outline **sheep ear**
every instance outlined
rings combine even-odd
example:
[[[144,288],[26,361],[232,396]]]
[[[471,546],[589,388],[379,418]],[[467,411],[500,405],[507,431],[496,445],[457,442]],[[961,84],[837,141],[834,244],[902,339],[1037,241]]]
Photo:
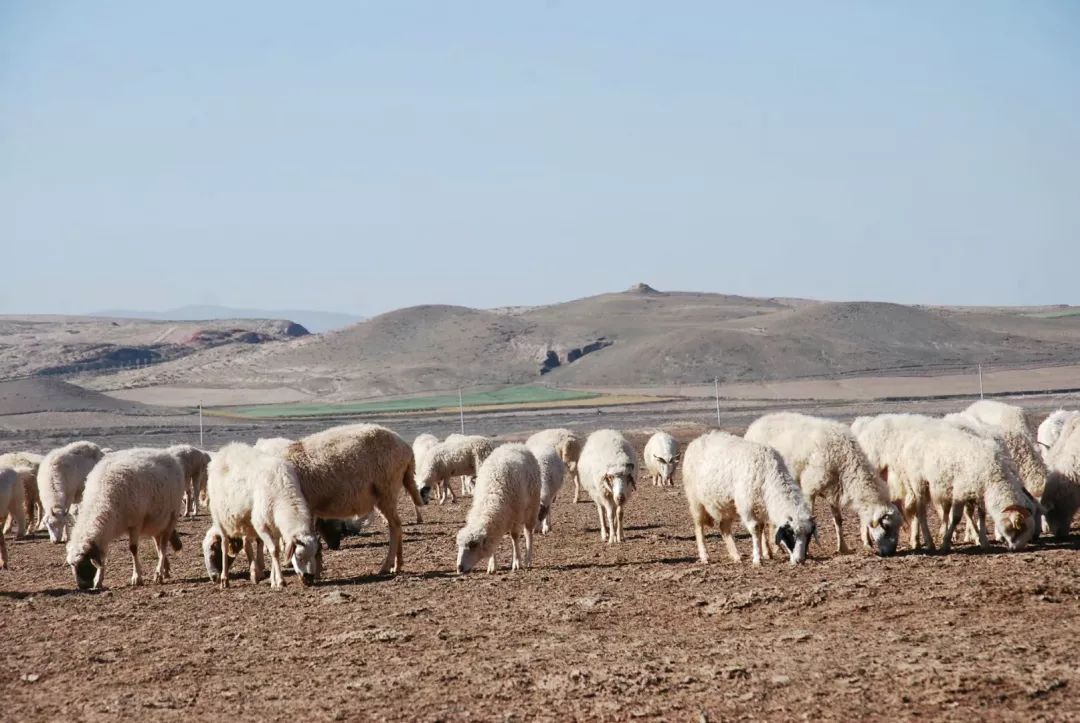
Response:
[[[871,528],[878,528],[880,525],[881,521],[879,518],[875,518],[871,520],[870,525]]]

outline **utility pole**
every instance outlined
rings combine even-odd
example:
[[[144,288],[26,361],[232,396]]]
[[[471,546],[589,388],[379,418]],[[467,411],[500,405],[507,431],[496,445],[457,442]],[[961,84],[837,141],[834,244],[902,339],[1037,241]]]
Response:
[[[978,366],[979,391],[980,399],[984,399],[983,373],[982,365],[981,362]]]
[[[463,402],[462,391],[459,387],[459,404],[460,426],[461,434],[464,435],[465,433],[464,417],[463,410]]]
[[[199,445],[200,449],[204,449],[204,439],[203,416],[203,410],[201,402],[198,407],[199,419]]]
[[[717,425],[719,429],[721,423],[720,406],[720,402],[718,384],[718,378],[714,376],[714,384],[716,407]]]

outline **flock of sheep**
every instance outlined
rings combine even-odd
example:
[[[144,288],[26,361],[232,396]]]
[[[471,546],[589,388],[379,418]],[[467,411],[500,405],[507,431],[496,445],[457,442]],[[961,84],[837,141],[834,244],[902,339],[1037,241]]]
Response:
[[[814,498],[821,497],[831,512],[840,554],[849,551],[842,533],[842,510],[847,507],[858,516],[861,541],[884,557],[895,552],[903,525],[909,527],[911,548],[936,547],[926,514],[932,505],[940,516],[939,545],[947,553],[960,523],[966,517],[966,539],[988,546],[986,515],[994,522],[994,535],[1011,550],[1021,549],[1044,531],[1064,537],[1080,504],[1080,412],[1055,411],[1034,434],[1023,409],[994,401],[978,401],[960,413],[938,418],[907,413],[858,418],[852,425],[794,413],[769,414],[755,421],[742,437],[714,430],[690,442],[681,454],[677,441],[664,431],[651,436],[644,449],[644,471],[633,446],[618,430],[600,430],[583,437],[567,429],[544,430],[522,443],[499,444],[487,437],[452,435],[443,441],[424,433],[410,445],[386,427],[370,424],[338,426],[298,440],[264,439],[252,445],[231,442],[212,454],[187,445],[110,451],[81,440],[41,455],[23,452],[0,455],[0,515],[7,518],[4,531],[23,537],[33,527],[46,529],[53,543],[67,542],[67,559],[80,589],[101,588],[111,542],[126,535],[133,566],[131,584],[143,582],[137,543],[151,537],[157,550],[156,583],[170,577],[168,549],[179,550],[178,517],[195,515],[202,500],[213,520],[202,544],[209,579],[227,588],[230,563],[244,550],[252,583],[263,579],[268,556],[272,588],[284,585],[283,559],[305,585],[321,576],[322,541],[338,546],[341,520],[363,520],[377,510],[388,525],[389,545],[381,573],[402,570],[403,538],[397,500],[403,490],[414,504],[417,523],[422,521],[421,507],[434,497],[439,503],[456,499],[451,483],[460,477],[461,493],[472,495],[470,510],[457,536],[457,571],[464,573],[486,560],[488,573],[496,570],[496,547],[508,535],[512,548],[512,570],[531,565],[534,532],[547,533],[552,529],[553,507],[565,480],[573,480],[575,503],[582,489],[597,507],[601,540],[614,544],[623,541],[623,515],[641,478],[670,487],[679,464],[701,563],[708,563],[705,528],[717,527],[733,560],[741,559],[732,534],[736,519],[750,532],[754,565],[784,549],[793,565],[804,560],[817,527],[812,514]],[[4,535],[0,535],[0,568],[9,564]]]

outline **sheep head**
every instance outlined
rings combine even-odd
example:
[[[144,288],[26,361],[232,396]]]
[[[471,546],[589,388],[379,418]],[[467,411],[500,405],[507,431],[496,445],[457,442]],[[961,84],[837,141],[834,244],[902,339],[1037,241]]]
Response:
[[[1032,510],[1027,507],[1019,505],[1011,505],[1002,510],[995,520],[997,526],[1001,533],[1005,543],[1010,550],[1018,550],[1023,548],[1034,534],[1034,523]]]
[[[285,550],[285,558],[291,561],[295,572],[300,578],[302,584],[306,586],[313,585],[321,572],[320,551],[320,544],[316,535],[304,533],[293,537],[287,544]]]
[[[96,589],[100,588],[104,571],[104,557],[99,547],[94,542],[84,545],[68,544],[67,564],[72,567],[78,589],[83,590]]]
[[[893,555],[897,548],[899,535],[903,522],[903,517],[894,504],[889,506],[876,508],[872,513],[869,520],[864,523],[867,527],[870,538],[877,550],[878,555],[884,557]]]
[[[627,464],[621,467],[610,467],[601,480],[601,485],[606,494],[619,506],[626,505],[636,488],[636,482],[634,476],[634,464]]]
[[[490,539],[483,529],[471,529],[466,527],[461,529],[457,537],[458,551],[457,566],[457,573],[463,574],[468,572],[480,561],[491,556],[494,541]]]
[[[805,560],[810,538],[817,539],[816,523],[812,517],[805,520],[795,520],[790,518],[781,525],[777,526],[775,537],[776,544],[786,550],[789,554],[791,564],[799,564]]]

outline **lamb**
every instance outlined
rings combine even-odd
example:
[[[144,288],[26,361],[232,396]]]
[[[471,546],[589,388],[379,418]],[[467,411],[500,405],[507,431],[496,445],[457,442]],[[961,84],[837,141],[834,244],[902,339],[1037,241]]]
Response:
[[[526,445],[539,464],[541,477],[540,505],[535,527],[543,534],[547,534],[551,529],[551,509],[564,483],[566,474],[566,468],[564,463],[556,450],[549,445],[540,443],[532,445]]]
[[[555,428],[538,432],[529,437],[526,443],[531,449],[534,444],[546,444],[554,448],[559,454],[564,463],[569,474],[573,476],[575,489],[573,503],[578,504],[580,495],[580,481],[577,469],[577,465],[583,444],[582,438],[571,430],[563,428]]]
[[[1080,415],[1071,419],[1063,426],[1060,436],[1048,453],[1047,460],[1050,471],[1041,502],[1045,510],[1045,517],[1049,530],[1055,537],[1064,538],[1069,534],[1072,520],[1080,506]]]
[[[762,557],[772,558],[767,532],[769,523],[776,527],[775,540],[788,551],[791,565],[805,561],[810,538],[816,535],[816,527],[809,504],[800,488],[791,476],[779,453],[767,446],[720,431],[711,431],[691,442],[683,455],[683,484],[694,525],[699,558],[704,565],[709,563],[704,537],[706,525],[717,525],[725,542],[730,558],[738,563],[741,559],[730,530],[737,516],[751,535],[754,565],[760,565]]]
[[[287,450],[285,458],[296,467],[302,491],[313,516],[332,519],[344,519],[357,515],[364,516],[376,508],[387,521],[389,530],[389,548],[380,573],[393,573],[401,570],[403,561],[401,521],[397,511],[397,498],[403,486],[418,510],[424,502],[416,486],[413,454],[410,445],[389,429],[374,424],[356,424],[336,427],[310,435],[298,441]]]
[[[636,487],[635,473],[638,466],[636,452],[630,443],[617,430],[603,429],[590,434],[583,447],[577,464],[582,486],[596,505],[600,523],[600,540],[612,543],[623,541],[623,513]]]
[[[861,536],[866,547],[870,549],[872,540],[881,556],[889,556],[895,552],[902,519],[900,513],[892,503],[885,483],[871,464],[849,428],[838,422],[795,413],[777,413],[763,416],[750,425],[744,436],[748,440],[771,447],[780,453],[790,473],[799,484],[812,509],[815,497],[822,497],[829,506],[833,518],[839,555],[850,553],[842,534],[842,506],[852,507],[859,517]]]
[[[16,475],[22,492],[12,491],[21,501],[22,509],[16,514],[13,510],[8,516],[8,524],[15,527],[16,538],[24,537],[43,517],[40,500],[37,489],[36,478],[43,456],[30,452],[14,452],[0,455],[0,471],[12,469]],[[3,526],[3,507],[0,507],[0,527]],[[4,527],[4,534],[10,527]]]
[[[1080,411],[1058,409],[1050,414],[1039,426],[1037,432],[1037,442],[1045,459],[1049,451],[1060,437],[1064,426],[1071,419],[1080,417]]]
[[[184,470],[175,455],[160,449],[132,449],[108,454],[87,477],[82,504],[67,546],[67,563],[73,568],[78,589],[100,588],[105,574],[105,564],[109,546],[114,539],[127,532],[133,565],[132,585],[142,585],[142,572],[138,556],[138,545],[140,537],[152,537],[160,559],[154,577],[155,582],[162,583],[171,575],[167,551],[169,545],[178,552],[183,546],[175,528],[179,509],[185,486]]]
[[[508,444],[495,449],[479,468],[472,502],[465,524],[457,534],[458,554],[456,568],[459,574],[468,573],[481,559],[488,558],[487,573],[494,573],[496,569],[495,551],[500,539],[505,535],[510,536],[512,547],[512,571],[532,565],[533,528],[538,518],[541,492],[541,471],[535,455],[523,444]],[[524,537],[524,555],[519,550],[519,535]]]
[[[80,502],[87,476],[104,454],[101,448],[91,442],[77,441],[49,452],[43,459],[38,470],[37,481],[38,493],[44,514],[42,523],[54,545],[66,541],[72,523],[71,506]]]
[[[450,486],[450,479],[459,476],[473,476],[494,449],[493,441],[483,436],[471,436],[453,435],[445,441],[434,445],[418,464],[416,476],[421,495],[425,501],[429,498],[432,490],[436,491],[441,505],[449,497],[452,503],[457,500]]]
[[[183,507],[185,517],[193,517],[197,514],[200,495],[207,483],[207,467],[210,461],[210,454],[190,445],[183,444],[170,447],[166,450],[176,456],[184,470],[186,481],[186,489]]]
[[[977,437],[942,420],[916,415],[882,415],[867,421],[856,420],[856,435],[871,461],[886,473],[892,495],[901,495],[905,514],[915,517],[912,532],[912,546],[917,547],[920,532],[929,550],[935,549],[926,516],[927,505],[932,502],[943,511],[946,523],[941,548],[943,552],[949,552],[953,532],[966,507],[986,506],[1010,550],[1022,549],[1033,535],[1034,527],[1031,506],[1012,464],[1002,448],[992,440]],[[980,546],[987,546],[984,525],[979,525],[978,536]]]
[[[644,449],[644,462],[646,470],[652,477],[654,486],[673,486],[676,467],[680,458],[678,442],[669,433],[662,431],[658,431],[650,437]]]
[[[262,547],[268,551],[271,564],[270,588],[280,589],[284,582],[278,555],[279,541],[284,541],[285,558],[290,561],[304,585],[313,584],[318,572],[319,544],[314,531],[311,512],[302,490],[296,468],[284,459],[241,443],[231,443],[219,450],[209,466],[207,486],[210,491],[212,526],[203,543],[204,557],[210,578],[225,588],[229,585],[228,574],[230,559],[226,545],[236,538],[242,539],[248,556],[251,580],[256,584],[262,576]]]

